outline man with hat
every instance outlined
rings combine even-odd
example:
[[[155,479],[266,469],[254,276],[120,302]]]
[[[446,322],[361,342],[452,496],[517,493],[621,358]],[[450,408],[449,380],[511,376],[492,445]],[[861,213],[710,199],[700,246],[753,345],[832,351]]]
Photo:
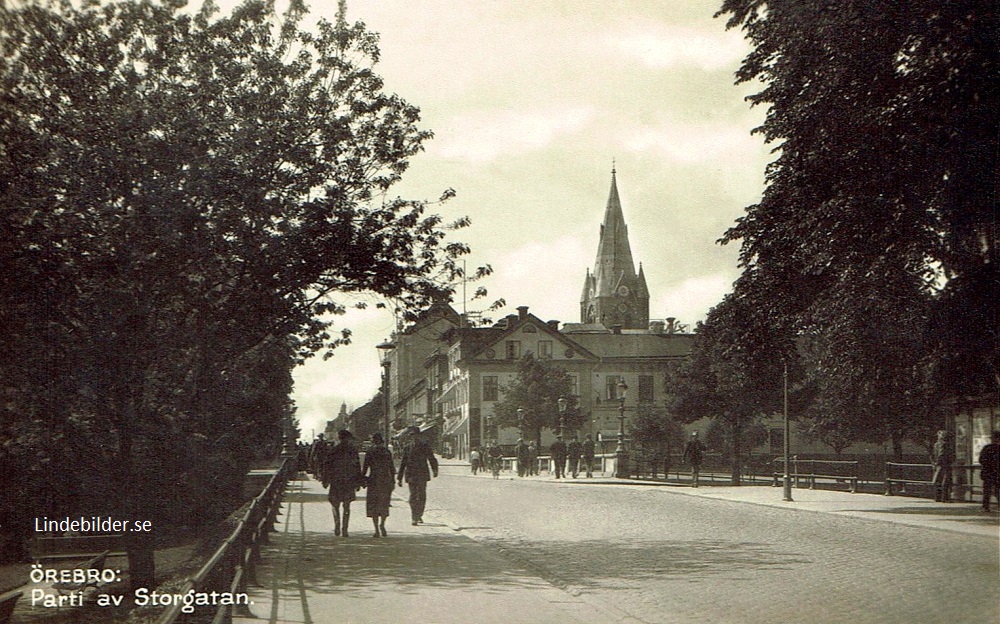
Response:
[[[397,480],[400,488],[405,478],[409,488],[409,503],[411,510],[412,525],[416,526],[423,521],[422,515],[426,504],[426,492],[427,482],[433,477],[438,477],[438,463],[430,446],[417,426],[413,426],[408,430],[413,440],[404,450],[401,458],[397,476]]]
[[[327,451],[320,470],[323,486],[329,488],[328,499],[333,506],[334,522],[334,535],[348,537],[350,513],[350,503],[356,499],[355,493],[362,485],[362,471],[359,453],[352,433],[347,430],[339,430],[338,435],[339,443]]]
[[[692,432],[690,440],[685,447],[682,459],[690,464],[692,476],[692,487],[698,487],[700,467],[702,460],[705,448],[698,437],[698,431]]]
[[[567,447],[561,434],[556,436],[556,441],[550,445],[550,455],[554,465],[555,477],[557,479],[563,478],[565,474],[567,455]]]

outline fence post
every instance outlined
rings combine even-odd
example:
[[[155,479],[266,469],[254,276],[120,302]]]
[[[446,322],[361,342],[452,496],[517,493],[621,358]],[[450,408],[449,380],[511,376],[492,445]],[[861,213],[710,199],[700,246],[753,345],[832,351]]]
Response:
[[[885,496],[893,496],[891,481],[891,462],[885,462]]]

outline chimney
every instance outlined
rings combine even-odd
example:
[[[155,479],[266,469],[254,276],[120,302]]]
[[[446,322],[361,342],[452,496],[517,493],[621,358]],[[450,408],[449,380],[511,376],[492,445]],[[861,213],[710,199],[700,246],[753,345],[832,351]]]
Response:
[[[527,306],[519,306],[518,308],[517,306],[518,314],[518,318],[523,320],[527,316],[529,307]]]
[[[612,334],[619,335],[622,333],[622,328],[624,327],[620,324],[616,324],[611,326],[611,328]]]
[[[559,329],[560,321],[556,320],[549,320],[548,322],[547,320],[547,325],[551,330],[555,331],[559,331]]]
[[[671,335],[675,333],[676,329],[676,317],[669,317],[666,319],[667,323],[667,333]]]
[[[649,324],[649,333],[659,335],[664,333],[665,326],[665,322],[661,320],[651,320]]]

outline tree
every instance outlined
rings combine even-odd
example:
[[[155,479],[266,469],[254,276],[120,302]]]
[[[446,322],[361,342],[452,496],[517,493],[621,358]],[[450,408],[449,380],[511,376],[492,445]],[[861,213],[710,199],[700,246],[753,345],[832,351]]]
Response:
[[[220,18],[211,2],[192,14],[183,10],[183,2],[126,0],[105,5],[54,1],[0,10],[0,321],[6,326],[0,372],[5,396],[4,452],[27,461],[24,472],[40,474],[80,436],[94,450],[93,472],[74,468],[72,477],[118,495],[91,500],[125,517],[142,518],[188,452],[218,458],[234,473],[254,432],[278,436],[293,410],[287,400],[291,367],[314,353],[349,341],[349,330],[332,331],[340,293],[371,291],[392,299],[406,311],[421,308],[458,278],[466,245],[446,240],[448,233],[469,223],[464,218],[450,225],[426,211],[429,204],[388,194],[431,133],[418,128],[419,110],[384,89],[373,67],[378,59],[377,36],[345,20],[343,3],[336,23],[318,22],[314,32],[303,23],[307,11],[297,0],[280,16],[270,2],[250,0]],[[130,576],[136,586],[152,584],[152,545],[147,540],[129,546]],[[68,512],[72,501],[40,497]]]
[[[635,417],[630,424],[630,432],[632,440],[642,449],[656,457],[666,458],[669,462],[670,455],[683,449],[684,442],[684,432],[680,424],[672,418],[665,409],[641,404],[636,409]]]
[[[572,393],[572,379],[566,371],[544,360],[538,360],[529,352],[518,361],[515,380],[502,388],[502,396],[494,406],[493,424],[497,427],[517,427],[527,432],[540,448],[542,429],[559,430],[561,421],[567,430],[577,430],[583,425],[583,416],[578,407],[576,398]],[[568,401],[565,414],[560,414],[558,400],[562,397]],[[519,418],[518,409],[524,409],[523,421]]]
[[[732,293],[710,311],[705,322],[697,325],[690,358],[670,376],[669,385],[673,393],[670,411],[681,422],[691,422],[706,417],[723,424],[730,430],[728,438],[731,442],[732,480],[734,485],[740,485],[747,431],[762,418],[781,410],[783,371],[788,362],[794,375],[797,369],[793,343],[788,332],[758,316],[746,300]]]
[[[724,0],[720,14],[729,14],[728,27],[742,27],[754,48],[736,75],[738,82],[760,81],[764,87],[749,102],[768,107],[765,123],[755,130],[776,146],[777,159],[768,167],[764,195],[724,236],[723,242],[740,241],[742,274],[735,295],[753,301],[754,314],[805,334],[818,334],[828,347],[824,391],[840,410],[849,394],[864,396],[854,413],[864,420],[875,402],[891,408],[890,396],[997,393],[1000,376],[1000,256],[998,252],[998,137],[1000,133],[1000,52],[995,42],[1000,6],[988,0],[970,0],[881,3],[858,0],[833,4],[816,0],[779,4],[755,0]],[[906,416],[889,413],[890,425],[868,429],[899,437]],[[866,384],[888,383],[892,392],[857,391]],[[849,338],[856,348],[838,348],[838,341]],[[920,388],[928,383],[938,386],[929,394]],[[906,337],[917,337],[921,344],[914,347]]]

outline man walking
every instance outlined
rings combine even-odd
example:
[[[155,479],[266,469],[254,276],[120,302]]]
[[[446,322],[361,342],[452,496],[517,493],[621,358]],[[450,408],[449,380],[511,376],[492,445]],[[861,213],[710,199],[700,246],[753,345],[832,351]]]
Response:
[[[519,477],[523,477],[528,476],[529,472],[528,472],[530,463],[528,449],[527,445],[522,438],[519,438],[515,447],[515,453],[517,464],[517,472]]]
[[[695,430],[685,448],[682,461],[688,462],[691,468],[692,478],[692,487],[698,488],[700,468],[705,448],[698,438],[698,432]]]
[[[587,478],[593,478],[593,464],[595,457],[595,443],[592,438],[592,434],[587,434],[583,443],[582,444],[582,459],[585,465],[585,473]]]
[[[567,447],[561,435],[558,435],[555,442],[550,445],[550,455],[554,465],[555,478],[559,479],[564,477],[565,473],[567,454]]]
[[[538,452],[534,441],[529,441],[528,446],[528,472],[529,476],[538,476]]]
[[[404,449],[397,476],[398,485],[401,487],[405,478],[409,488],[409,503],[411,510],[412,525],[416,526],[423,521],[422,515],[426,504],[426,489],[429,479],[438,477],[438,463],[433,451],[418,427],[414,426],[409,429],[414,441]]]
[[[935,501],[942,502],[951,502],[952,480],[952,467],[955,457],[954,448],[946,430],[938,430],[937,439],[932,448],[931,457],[933,468],[933,479],[935,494]]]
[[[579,465],[583,450],[577,435],[574,435],[573,439],[569,444],[567,449],[568,455],[569,471],[573,479],[577,478],[579,471]]]
[[[981,466],[981,478],[983,482],[983,490],[982,507],[985,512],[990,512],[991,499],[995,496],[1000,504],[1000,431],[992,431],[991,442],[982,448],[979,455],[979,462]]]

